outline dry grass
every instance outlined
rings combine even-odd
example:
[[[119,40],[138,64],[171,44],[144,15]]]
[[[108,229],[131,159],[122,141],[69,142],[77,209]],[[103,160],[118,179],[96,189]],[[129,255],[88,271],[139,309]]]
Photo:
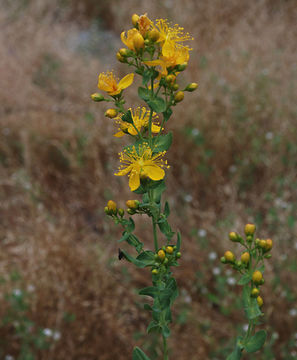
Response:
[[[166,17],[184,26],[195,38],[189,70],[184,77],[184,82],[194,80],[199,82],[200,88],[179,106],[169,127],[174,131],[174,145],[167,155],[172,168],[168,175],[168,195],[172,210],[172,220],[184,235],[182,266],[175,271],[182,293],[175,308],[176,323],[170,345],[176,359],[215,359],[209,355],[215,349],[226,346],[226,341],[235,335],[235,323],[244,321],[240,312],[234,311],[224,315],[220,306],[206,294],[216,293],[227,309],[234,300],[227,289],[223,296],[217,293],[218,280],[213,274],[208,258],[210,250],[220,254],[228,245],[224,239],[229,229],[240,230],[246,221],[258,221],[262,236],[271,236],[277,244],[266,275],[265,313],[269,331],[277,331],[281,336],[273,348],[275,359],[287,359],[283,349],[294,330],[294,320],[287,312],[293,305],[284,293],[289,290],[295,300],[297,295],[293,269],[296,199],[296,107],[295,26],[296,12],[295,1],[178,1],[150,2],[127,0],[122,7],[120,1],[5,1],[0,5],[0,121],[1,125],[0,144],[0,229],[1,249],[0,274],[6,278],[16,268],[21,274],[25,285],[32,284],[36,286],[29,314],[39,326],[59,329],[62,339],[48,350],[40,353],[37,359],[95,359],[129,359],[134,342],[149,347],[143,336],[149,315],[140,310],[140,300],[133,290],[149,283],[149,278],[145,271],[134,273],[132,267],[116,260],[118,231],[104,216],[102,209],[107,199],[112,198],[123,204],[130,196],[125,179],[118,179],[112,175],[118,164],[117,155],[121,145],[112,136],[114,128],[103,116],[104,106],[91,103],[88,95],[96,90],[96,79],[99,72],[111,67],[123,74],[127,71],[112,58],[119,44],[119,32],[130,27],[130,14],[148,12],[151,18]],[[3,327],[0,331],[4,352],[17,356],[19,344],[9,329]],[[97,17],[108,32],[100,32],[86,44],[82,34]],[[147,245],[150,237],[148,225],[139,219],[139,233]],[[207,240],[197,236],[197,229],[207,229]],[[75,322],[65,322],[65,313],[75,314]],[[136,101],[136,93],[129,90],[129,102]],[[186,322],[180,315],[188,313]],[[3,291],[14,285],[8,283]]]

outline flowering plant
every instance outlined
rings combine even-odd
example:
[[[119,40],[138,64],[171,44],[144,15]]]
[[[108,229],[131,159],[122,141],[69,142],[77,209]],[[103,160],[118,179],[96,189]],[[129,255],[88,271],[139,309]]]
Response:
[[[120,250],[119,259],[123,258],[140,268],[149,268],[152,275],[152,285],[140,290],[139,294],[151,297],[153,302],[144,306],[152,315],[152,320],[147,329],[148,333],[155,332],[161,334],[163,341],[163,360],[169,360],[167,339],[170,335],[169,325],[172,321],[171,308],[178,295],[177,283],[170,268],[178,266],[178,260],[181,256],[181,234],[173,231],[168,221],[170,210],[168,202],[162,202],[162,195],[165,189],[165,181],[166,171],[169,167],[165,156],[172,143],[172,132],[166,132],[165,127],[173,112],[173,108],[184,99],[185,92],[191,92],[197,89],[197,83],[191,83],[179,90],[178,75],[186,69],[191,48],[184,43],[193,39],[181,26],[169,24],[167,20],[159,19],[154,22],[145,15],[139,16],[135,14],[132,17],[133,28],[121,34],[121,39],[126,47],[119,50],[116,56],[119,61],[127,65],[135,71],[117,80],[112,72],[99,74],[98,87],[110,97],[105,97],[98,92],[90,96],[97,102],[112,102],[114,106],[106,111],[105,115],[113,120],[117,127],[116,138],[127,136],[133,141],[119,153],[121,165],[115,175],[120,176],[128,175],[130,191],[141,196],[139,200],[127,200],[126,204],[129,217],[125,217],[125,210],[118,207],[115,201],[109,200],[105,209],[106,214],[124,228],[120,242],[126,242],[135,249],[136,257],[124,250]],[[135,227],[133,215],[146,214],[152,220],[153,246],[152,250],[144,250],[144,245],[134,233]],[[230,264],[244,274],[246,280],[255,282],[251,277],[251,258],[259,255],[255,248],[248,247],[240,265],[236,262],[233,253],[227,251],[222,261]],[[124,90],[134,82],[134,73],[142,77],[142,85],[138,87],[138,97],[145,102],[145,106],[125,109]],[[133,360],[149,360],[148,356],[139,348],[135,347],[133,353]],[[245,342],[239,340],[236,350],[239,357],[244,348],[248,348],[251,338],[247,337]],[[247,306],[252,306],[257,316],[261,314],[259,309],[260,303],[252,297]],[[157,236],[163,234],[162,243]],[[232,356],[228,360],[241,358]]]

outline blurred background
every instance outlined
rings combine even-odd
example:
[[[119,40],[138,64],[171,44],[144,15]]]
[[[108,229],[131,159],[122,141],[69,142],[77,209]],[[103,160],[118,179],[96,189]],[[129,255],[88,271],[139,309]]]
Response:
[[[275,245],[265,271],[263,327],[269,334],[264,351],[243,359],[282,360],[297,360],[297,264],[296,215],[297,211],[296,48],[297,29],[296,24],[297,8],[295,0],[209,0],[165,1],[107,0],[1,0],[0,9],[0,241],[0,358],[7,360],[19,359],[86,360],[125,360],[131,358],[132,347],[139,344],[153,359],[158,359],[158,338],[145,335],[150,315],[142,309],[144,299],[137,295],[137,289],[150,285],[150,274],[116,258],[121,230],[102,212],[107,200],[114,199],[122,208],[131,195],[126,178],[112,176],[118,165],[118,154],[126,140],[112,137],[115,129],[112,121],[104,117],[105,104],[92,103],[90,94],[96,92],[98,73],[112,69],[121,77],[129,70],[115,60],[116,51],[121,47],[120,32],[131,28],[131,15],[147,13],[153,19],[163,17],[184,27],[195,39],[188,68],[179,79],[184,84],[194,81],[199,83],[198,91],[188,95],[176,108],[167,130],[174,131],[174,143],[167,156],[171,168],[168,172],[166,196],[171,206],[170,222],[183,233],[182,265],[174,271],[181,292],[174,306],[174,322],[170,344],[173,359],[201,359],[224,360],[233,346],[236,333],[245,331],[246,323],[234,272],[221,265],[219,259],[226,249],[240,250],[227,239],[230,230],[242,233],[246,222],[256,222],[259,237],[273,239]],[[137,233],[148,247],[151,243],[151,229],[145,220],[137,219]],[[137,85],[126,90],[128,103],[138,104]]]

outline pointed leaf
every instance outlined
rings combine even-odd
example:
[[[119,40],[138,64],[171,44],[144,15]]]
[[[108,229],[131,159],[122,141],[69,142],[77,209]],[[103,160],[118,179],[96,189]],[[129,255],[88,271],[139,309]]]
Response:
[[[139,347],[135,347],[133,351],[133,353],[132,360],[150,360],[150,359]]]
[[[156,287],[152,286],[148,287],[147,287],[140,290],[139,293],[140,295],[144,295],[149,296],[153,298],[154,298],[158,295],[159,291],[160,290]]]
[[[173,139],[172,132],[170,132],[165,135],[160,135],[156,137],[153,138],[153,152],[156,153],[164,151],[167,151],[170,147],[172,143],[172,137]]]
[[[179,252],[180,251],[181,243],[181,235],[179,231],[177,234],[177,242],[176,247],[177,247],[176,251]]]
[[[255,352],[262,348],[265,342],[267,334],[265,330],[260,330],[251,338],[245,346],[245,350],[249,353]]]
[[[123,254],[127,260],[135,265],[140,268],[144,268],[146,265],[147,264],[143,262],[139,260],[138,260],[127,253],[126,251],[122,250],[121,250]]]
[[[153,97],[155,98],[145,100],[147,103],[154,112],[159,113],[164,112],[166,109],[166,104],[163,98],[159,97]]]
[[[164,208],[164,214],[166,217],[167,218],[170,214],[170,209],[169,204],[166,200]]]
[[[121,120],[125,122],[133,124],[131,123],[133,123],[132,114],[131,116],[131,112],[129,109],[121,118]]]
[[[138,94],[141,99],[145,101],[149,100],[151,96],[151,94],[150,90],[147,89],[142,87],[139,87],[138,90]]]
[[[251,281],[252,277],[250,273],[245,273],[240,279],[238,282],[238,285],[245,285]]]

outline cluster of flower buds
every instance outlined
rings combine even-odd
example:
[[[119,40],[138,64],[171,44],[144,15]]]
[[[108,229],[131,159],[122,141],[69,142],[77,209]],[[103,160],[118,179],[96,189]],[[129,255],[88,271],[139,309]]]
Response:
[[[127,213],[130,215],[135,215],[133,214],[137,213],[137,211],[139,208],[140,202],[137,200],[127,200],[126,203],[127,209]]]
[[[155,257],[155,262],[152,270],[152,274],[155,275],[159,274],[174,263],[176,263],[176,260],[180,258],[181,256],[181,252],[177,251],[177,247],[169,245],[170,246],[164,246],[156,252]]]
[[[117,217],[119,215],[121,217],[125,216],[124,215],[124,209],[120,208],[118,208],[116,202],[112,200],[109,200],[107,204],[108,205],[104,207],[104,212],[108,215],[113,217]]]
[[[229,239],[233,242],[239,242],[245,249],[240,256],[240,260],[237,260],[233,252],[229,250],[225,252],[220,261],[224,264],[229,264],[236,270],[242,274],[246,274],[251,283],[251,296],[257,299],[259,307],[263,306],[263,300],[260,294],[259,287],[264,284],[264,280],[262,272],[259,268],[259,263],[265,259],[269,259],[272,255],[268,253],[272,249],[273,243],[271,239],[265,239],[254,238],[256,228],[254,224],[247,224],[244,229],[245,235],[245,239],[235,232],[229,232]]]

